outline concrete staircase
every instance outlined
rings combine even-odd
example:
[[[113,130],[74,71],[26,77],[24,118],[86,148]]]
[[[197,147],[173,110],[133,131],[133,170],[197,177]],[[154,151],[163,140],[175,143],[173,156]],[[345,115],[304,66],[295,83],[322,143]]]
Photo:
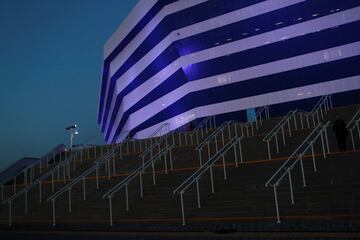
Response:
[[[276,222],[274,196],[271,188],[265,188],[265,183],[309,133],[313,129],[300,129],[294,133],[292,138],[287,137],[285,146],[280,142],[280,153],[275,152],[274,140],[271,144],[272,152],[272,160],[268,160],[267,145],[261,140],[277,123],[282,117],[277,117],[264,121],[254,136],[243,139],[242,144],[244,162],[236,168],[234,162],[234,152],[230,151],[226,156],[227,181],[224,180],[221,160],[214,170],[215,193],[211,193],[209,173],[205,174],[200,181],[201,208],[197,208],[197,198],[195,184],[184,193],[186,224],[192,226],[225,223]],[[318,171],[314,172],[310,155],[304,159],[305,174],[307,186],[303,187],[300,169],[296,168],[293,174],[295,205],[291,204],[288,181],[284,180],[278,189],[280,216],[283,222],[299,222],[320,220],[353,221],[357,222],[360,218],[360,207],[359,203],[360,193],[360,151],[338,152],[334,134],[328,129],[331,153],[324,160],[320,141],[315,146]],[[181,227],[180,197],[171,192],[199,167],[198,154],[195,150],[196,145],[176,146],[173,152],[174,170],[165,175],[163,161],[156,162],[156,186],[153,186],[151,171],[144,173],[144,198],[140,198],[139,180],[135,179],[129,186],[129,198],[130,210],[126,211],[125,193],[122,189],[113,198],[113,209],[114,229],[133,225],[129,228],[141,230],[151,225]],[[120,181],[141,164],[140,152],[132,152],[124,155],[121,159],[117,155],[115,176],[109,178],[104,166],[100,170],[100,189],[96,191],[94,175],[86,179],[86,200],[83,200],[83,185],[78,183],[72,190],[72,210],[70,214],[68,194],[63,194],[56,202],[56,227],[68,229],[84,225],[100,229],[109,229],[109,201],[102,198],[103,194]],[[38,187],[34,188],[28,198],[29,204],[29,213],[24,215],[24,196],[18,198],[13,204],[13,227],[38,228],[52,228],[52,205],[44,199],[51,194],[51,182],[43,185],[43,202],[39,203]],[[322,121],[333,120],[336,112],[340,112],[343,119],[349,121],[360,105],[331,109]],[[72,172],[71,176],[76,177],[92,165],[95,159],[90,153],[90,158]],[[8,206],[3,204],[0,209],[0,228],[8,228]],[[56,189],[60,189],[65,184],[61,180],[56,183]],[[211,142],[211,155],[215,152],[215,143]],[[204,150],[203,161],[207,160],[206,155]],[[218,143],[221,147],[222,140],[218,138]],[[357,140],[356,149],[360,147]]]

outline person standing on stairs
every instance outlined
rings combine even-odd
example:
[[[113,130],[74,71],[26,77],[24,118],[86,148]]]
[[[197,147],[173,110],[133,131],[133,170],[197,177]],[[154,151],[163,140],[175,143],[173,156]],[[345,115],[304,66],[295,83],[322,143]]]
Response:
[[[340,118],[340,114],[338,112],[335,116],[336,118],[333,124],[333,131],[334,131],[336,136],[339,149],[341,152],[346,151],[346,139],[348,135],[348,130],[347,130],[345,122]]]

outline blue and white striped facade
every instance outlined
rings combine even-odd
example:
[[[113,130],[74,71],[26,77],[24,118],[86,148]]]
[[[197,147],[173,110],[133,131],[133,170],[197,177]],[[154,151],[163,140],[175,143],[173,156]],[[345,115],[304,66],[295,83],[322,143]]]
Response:
[[[323,95],[360,89],[360,0],[186,0],[140,0],[133,10],[104,46],[104,61],[98,117],[98,122],[108,143],[122,140],[123,133],[130,131],[135,138],[146,138],[164,122],[170,122],[170,129],[175,129],[194,119],[212,115],[238,111],[265,105],[284,103]]]

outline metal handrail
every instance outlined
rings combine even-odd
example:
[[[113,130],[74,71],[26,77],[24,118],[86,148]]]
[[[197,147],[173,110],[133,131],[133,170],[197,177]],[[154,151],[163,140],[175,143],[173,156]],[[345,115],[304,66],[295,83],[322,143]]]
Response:
[[[217,138],[220,134],[221,132],[222,138],[222,142],[224,146],[225,144],[224,129],[227,128],[228,128],[228,134],[229,139],[231,139],[230,124],[232,124],[233,123],[235,127],[235,133],[237,137],[237,130],[236,126],[240,123],[233,121],[228,121],[226,122],[225,122],[219,127],[194,149],[197,150],[199,154],[199,158],[200,168],[202,165],[202,151],[203,147],[207,145],[208,147],[208,158],[210,158],[210,142],[214,140],[215,142],[215,150],[218,151],[218,147]],[[242,161],[242,156],[241,158],[241,163]]]
[[[165,131],[169,132],[169,129],[170,123],[166,122],[162,124],[147,138],[151,138],[155,137],[160,131],[160,137],[161,135],[162,137],[161,132],[164,128],[166,128]]]
[[[303,185],[306,186],[305,176],[304,171],[303,162],[302,160],[306,152],[311,148],[314,171],[316,172],[317,170],[314,151],[314,143],[320,136],[321,138],[323,153],[323,157],[326,158],[326,152],[330,153],[327,132],[327,128],[331,122],[329,120],[326,124],[319,123],[315,128],[289,157],[280,167],[269,179],[265,184],[265,187],[273,187],[274,192],[275,202],[277,217],[277,222],[280,222],[280,218],[279,211],[276,187],[278,187],[283,178],[287,175],[289,176],[290,191],[292,204],[294,204],[294,199],[292,186],[291,171],[299,161],[300,165],[302,174]]]
[[[42,163],[46,161],[48,165],[49,160],[48,158],[44,159],[40,158],[39,160],[29,165],[28,165],[22,169],[10,178],[8,178],[0,182],[1,190],[1,197],[0,202],[2,205],[5,201],[4,200],[4,187],[6,183],[10,181],[10,179],[13,179],[14,184],[13,185],[14,190],[14,194],[16,194],[16,181],[17,177],[18,177],[23,174],[24,176],[24,185],[27,186],[28,182],[28,173],[30,176],[30,182],[31,184],[35,176],[34,169],[37,165],[40,170],[40,175],[42,172]],[[56,155],[59,155],[59,163],[61,160],[61,154],[64,152],[60,152],[55,155],[55,151],[53,151],[54,156],[53,159],[54,163]]]
[[[157,146],[158,148],[160,144],[161,145],[164,140],[168,140],[167,139],[166,137],[160,137],[157,141],[145,149],[139,156],[139,157],[143,157],[147,155],[148,153],[152,153],[152,152]]]
[[[274,136],[289,120],[293,116],[295,111],[289,111],[272,129],[263,139],[263,141],[270,141]]]
[[[347,126],[347,129],[353,129],[357,126],[357,122],[360,118],[360,107],[349,122]]]
[[[144,170],[150,166],[152,166],[153,184],[154,185],[156,185],[155,174],[155,168],[154,163],[161,159],[163,157],[164,157],[165,167],[165,171],[166,175],[168,173],[166,156],[169,151],[170,155],[170,163],[172,166],[172,157],[171,152],[174,146],[170,145],[171,146],[167,146],[154,156],[140,166],[129,175],[123,179],[120,183],[117,184],[103,195],[103,199],[107,198],[109,199],[110,213],[110,225],[112,226],[113,222],[112,215],[112,199],[113,195],[121,189],[125,187],[126,189],[126,209],[129,210],[128,190],[128,186],[131,181],[136,177],[139,176],[140,178],[140,190],[141,198],[143,198],[143,186],[142,175]]]
[[[73,155],[70,155],[63,161],[58,164],[52,169],[42,175],[38,178],[33,181],[33,182],[22,189],[15,194],[11,196],[4,201],[2,202],[6,203],[6,202],[8,203],[15,200],[17,198],[23,194],[27,192],[31,189],[36,185],[44,180],[51,175],[53,175],[55,171],[57,171],[58,168],[62,167],[70,161],[71,161]]]
[[[299,130],[298,129],[296,118],[297,114],[300,116],[301,126],[304,130],[303,115],[306,117],[308,129],[310,126],[309,117],[312,117],[314,127],[316,126],[315,121],[316,115],[320,124],[319,110],[321,114],[321,118],[323,118],[323,114],[322,107],[324,107],[325,114],[332,106],[331,99],[331,95],[323,95],[317,102],[310,112],[304,110],[296,109],[289,112],[281,119],[263,139],[264,142],[267,142],[268,154],[269,159],[271,159],[270,142],[275,136],[276,152],[279,153],[278,134],[281,129],[282,135],[283,145],[285,145],[285,133],[284,129],[287,123],[288,127],[289,138],[292,136],[290,122],[292,118],[294,121],[295,130]]]
[[[269,110],[269,106],[267,105],[265,105],[261,107],[256,111],[255,117],[257,121],[258,117],[260,122],[262,125],[262,114],[264,111],[265,115],[265,119],[269,119],[270,117]]]
[[[183,195],[186,189],[190,187],[196,181],[197,194],[197,198],[198,208],[201,208],[200,197],[199,184],[199,180],[204,173],[208,170],[210,171],[212,193],[214,193],[214,186],[212,168],[215,163],[221,158],[223,159],[223,164],[222,162],[223,167],[224,179],[227,180],[226,169],[225,159],[224,157],[227,152],[233,147],[234,147],[236,166],[237,164],[236,144],[241,144],[241,140],[244,136],[235,136],[225,145],[213,156],[196,171],[182,183],[178,187],[173,190],[173,194],[177,193],[180,194],[181,204],[182,215],[183,225],[185,225],[185,219],[184,206]]]
[[[25,214],[27,214],[28,210],[28,199],[27,195],[30,190],[39,183],[39,201],[42,202],[42,190],[41,185],[43,180],[44,180],[51,175],[52,177],[52,191],[54,191],[54,179],[55,171],[58,171],[62,166],[64,170],[64,182],[65,180],[65,172],[66,164],[68,164],[71,162],[73,155],[77,152],[72,152],[70,156],[69,156],[63,161],[59,163],[52,169],[33,181],[33,182],[22,189],[4,201],[8,203],[9,207],[9,226],[13,225],[12,224],[12,202],[16,199],[23,194],[25,195]],[[70,165],[68,168],[68,175],[69,173],[70,169]]]
[[[193,135],[196,134],[196,139],[197,145],[199,142],[199,130],[201,134],[201,138],[205,137],[204,136],[204,126],[205,128],[205,134],[207,134],[209,130],[209,128],[215,128],[216,124],[216,115],[212,115],[214,116],[209,116],[203,119],[193,130],[193,131],[186,133],[184,133],[185,137],[185,141],[187,145],[187,136],[190,136],[191,138],[191,143],[193,143]],[[180,140],[180,136],[179,134],[179,138]]]
[[[92,173],[100,167],[112,158],[114,158],[116,153],[114,149],[114,147],[111,151],[107,151],[104,155],[101,156],[99,160],[95,161],[95,163],[81,174],[70,182],[57,191],[47,198],[47,201],[51,201],[50,200],[54,201],[65,192],[68,191],[70,192],[72,187],[77,183],[81,181],[81,180],[85,181],[85,177],[86,177]],[[98,180],[98,171],[97,174],[97,189],[99,189]],[[85,188],[84,189],[84,200],[86,199],[86,195]],[[108,169],[109,176],[110,178],[110,169]],[[107,166],[110,166],[109,162]]]
[[[321,97],[313,108],[310,112],[309,114],[313,117],[313,123],[315,127],[315,115],[317,118],[318,123],[320,122],[319,111],[322,119],[323,119],[323,111],[322,109],[324,108],[325,113],[330,109],[332,109],[332,95],[325,95]]]
[[[228,126],[229,122],[225,122],[220,126],[213,132],[204,139],[195,149],[196,150],[201,150],[205,145],[211,141],[212,141],[212,139],[217,137],[220,132],[224,130],[223,129],[227,126]]]
[[[359,138],[360,138],[360,108],[359,108],[350,121],[347,126],[347,128],[350,132],[350,134],[352,142],[353,149],[355,152],[355,144],[353,131],[357,128],[357,130]]]

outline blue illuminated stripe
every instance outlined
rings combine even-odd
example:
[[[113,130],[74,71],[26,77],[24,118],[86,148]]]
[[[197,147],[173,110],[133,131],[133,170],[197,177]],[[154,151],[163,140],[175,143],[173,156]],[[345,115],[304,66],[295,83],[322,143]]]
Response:
[[[110,64],[115,58],[135,37],[139,33],[157,14],[163,7],[178,0],[159,0],[146,14],[135,26],[129,33],[115,48],[105,60],[104,63],[102,81],[101,87],[100,102],[98,116],[98,123],[101,123],[101,118],[103,110],[104,99],[106,88],[108,77]]]
[[[299,23],[298,21],[293,21],[294,16],[300,16],[301,13],[306,12],[307,16],[302,16],[302,22],[325,16],[331,14],[330,10],[341,7],[342,10],[348,9],[360,5],[360,1],[352,1],[340,2],[333,0],[328,2],[330,4],[323,5],[313,1],[301,3],[278,10],[249,19],[222,27],[177,41],[172,44],[143,71],[119,94],[117,98],[124,96],[139,86],[147,80],[163,69],[180,56],[181,56],[212,47],[214,43],[211,36],[216,36],[224,41],[219,40],[220,44],[236,41],[247,37],[256,35],[283,27]],[[111,123],[113,123],[122,100],[117,100],[114,110],[111,115],[110,122],[110,130],[112,127]],[[259,26],[259,23],[266,23],[269,25],[263,25],[259,31],[254,32],[254,29]],[[102,127],[104,130],[108,116],[105,112],[105,120]],[[282,22],[282,25],[275,25],[274,22]],[[246,37],[240,34],[247,31]],[[225,41],[231,36],[232,41]],[[314,12],[318,14],[316,17],[312,16]],[[235,33],[241,33],[236,35]]]
[[[133,129],[131,131],[132,136],[142,130],[192,109],[198,107],[209,105],[215,103],[223,102],[268,93],[319,83],[325,82],[348,77],[360,75],[360,56],[359,56],[349,58],[290,71],[283,73],[262,77],[209,89],[199,91],[191,93],[182,98]],[[120,130],[118,130],[115,136],[119,135]],[[116,137],[112,140],[115,141]]]
[[[340,8],[343,10],[359,6],[360,2],[355,0],[342,2],[331,0],[325,5],[315,1],[310,1],[294,5],[242,21],[222,27],[177,41],[172,44],[127,86],[123,91],[119,93],[116,99],[113,112],[111,114],[109,127],[106,131],[106,136],[108,136],[119,110],[120,105],[123,97],[142,84],[151,77],[163,69],[176,59],[181,56],[212,47],[214,43],[212,36],[216,36],[220,44],[227,43],[274,30],[280,28],[292,25],[299,23],[299,21],[293,21],[294,16],[302,16],[301,22],[318,18],[331,14],[330,10]],[[108,112],[105,112],[105,118],[102,127],[102,131],[105,131],[106,123],[108,119]],[[109,109],[111,102],[112,92],[108,95],[109,103]],[[259,31],[254,31],[259,25],[259,23],[263,23]],[[114,79],[114,83],[110,90],[114,90],[115,86],[116,80]],[[275,25],[274,22],[282,22],[282,25]],[[246,36],[240,34],[244,32],[248,32]],[[225,41],[231,36],[232,41]],[[313,13],[320,14],[314,17]],[[308,15],[303,15],[305,11]],[[238,35],[235,34],[237,31]]]
[[[225,2],[222,0],[211,0],[191,7],[167,16],[156,27],[145,40],[115,73],[111,78],[109,86],[108,93],[106,100],[105,109],[103,109],[103,102],[100,101],[100,107],[99,116],[104,115],[104,119],[103,123],[98,117],[98,122],[103,124],[101,130],[104,132],[113,93],[115,89],[116,80],[128,70],[140,59],[153,48],[163,39],[174,30],[221,15],[261,2],[266,0],[253,0],[231,1]],[[108,64],[106,59],[105,61],[103,78],[103,82],[107,83],[109,75],[109,65],[111,61]],[[105,92],[101,95],[104,96]],[[100,98],[104,101],[103,97]],[[218,6],[220,7],[213,7]]]
[[[120,123],[117,127],[117,131],[122,129],[130,114],[144,107],[157,99],[181,86],[187,82],[232,71],[238,70],[296,56],[358,41],[360,41],[360,32],[354,32],[353,29],[360,29],[360,21],[358,21],[334,28],[325,30],[315,33],[301,36],[284,41],[266,45],[256,48],[209,60],[191,65],[192,70],[185,74],[180,69],[168,79],[162,83],[130,108],[124,112]],[[109,127],[104,139],[108,140],[122,99],[125,95],[125,93],[119,93],[124,94],[123,96],[119,95],[116,101],[114,110]],[[275,52],[278,54],[273,54]]]

